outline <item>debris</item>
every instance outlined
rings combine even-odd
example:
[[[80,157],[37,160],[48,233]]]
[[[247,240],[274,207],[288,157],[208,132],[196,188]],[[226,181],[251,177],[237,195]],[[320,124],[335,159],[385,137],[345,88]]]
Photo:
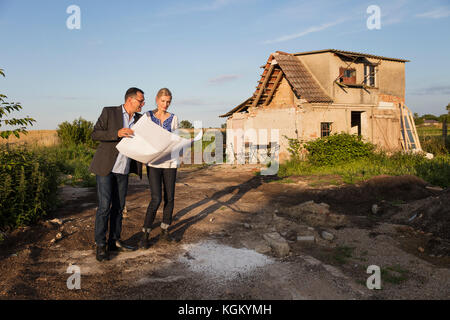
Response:
[[[48,221],[51,223],[55,225],[59,225],[59,226],[63,225],[63,221],[61,219],[55,218],[55,219]]]
[[[417,216],[417,214],[413,215],[409,220],[408,218],[408,222],[412,222]]]
[[[276,232],[266,234],[262,237],[268,242],[270,246],[278,257],[283,257],[288,255],[290,250],[289,244],[288,243],[280,234]]]
[[[444,190],[443,188],[436,186],[426,186],[425,188],[429,190],[439,192]]]
[[[323,264],[324,268],[335,277],[346,279],[347,279],[347,275],[346,277],[340,270],[335,267],[331,266],[332,265]]]
[[[271,251],[271,247],[264,244],[259,244],[255,246],[254,251],[258,252],[256,253],[265,254],[269,254]]]
[[[420,247],[418,247],[418,251],[422,253],[425,251],[424,248]]]
[[[215,219],[216,218],[212,218],[211,217],[210,222],[213,222]]]
[[[296,241],[297,239],[297,232],[293,230],[292,230],[288,232],[287,233],[285,237],[287,240],[292,241]]]
[[[331,241],[334,239],[334,235],[331,233],[324,231],[322,231],[321,234],[322,238],[326,240]]]
[[[380,208],[377,204],[373,204],[371,210],[374,215],[375,215],[379,212]]]
[[[303,259],[309,264],[313,266],[321,265],[322,263],[322,262],[318,260],[311,256],[299,256]]]
[[[315,242],[315,237],[313,236],[298,236],[297,239],[297,241],[306,242]]]
[[[250,224],[246,223],[243,224],[244,228],[249,229],[251,229],[252,228]]]
[[[343,215],[335,214],[330,212],[328,204],[324,203],[317,204],[313,201],[309,201],[299,205],[288,208],[283,211],[292,218],[301,220],[302,221],[313,227],[320,226],[332,227],[341,226],[346,224],[347,218]]]

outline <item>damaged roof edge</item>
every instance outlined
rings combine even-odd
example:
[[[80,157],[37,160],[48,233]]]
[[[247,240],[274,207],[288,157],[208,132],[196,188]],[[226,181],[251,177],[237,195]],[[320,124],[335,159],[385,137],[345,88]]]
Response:
[[[381,56],[356,52],[348,51],[333,49],[324,49],[326,50],[322,50],[303,52],[295,53],[292,55],[296,56],[313,54],[317,54],[321,53],[330,52],[338,54],[340,53],[349,55],[365,57],[379,59],[387,60],[406,63],[411,61],[409,60],[394,58],[392,58]]]

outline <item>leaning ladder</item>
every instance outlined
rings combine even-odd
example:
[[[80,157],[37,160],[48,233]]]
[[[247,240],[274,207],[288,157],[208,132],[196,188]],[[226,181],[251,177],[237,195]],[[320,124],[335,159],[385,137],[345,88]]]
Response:
[[[407,108],[408,107],[401,102],[399,106],[400,110],[401,122],[400,120],[401,128],[401,142],[403,150],[408,151],[414,151],[412,150],[422,151],[421,145],[419,139],[416,128],[411,111]]]

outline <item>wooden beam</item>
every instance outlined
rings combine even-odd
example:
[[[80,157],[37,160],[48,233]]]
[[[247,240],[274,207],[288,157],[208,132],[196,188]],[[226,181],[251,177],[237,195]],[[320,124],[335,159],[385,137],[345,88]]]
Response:
[[[420,142],[416,129],[415,123],[411,112],[407,106],[404,106],[408,113],[408,114],[410,121],[410,128],[413,136],[416,142],[416,149],[422,150]]]
[[[405,119],[404,115],[403,104],[400,104],[401,123],[402,125],[404,139],[406,148],[405,147],[405,151],[409,151],[411,147],[411,144],[410,144],[408,135],[406,129]]]
[[[279,73],[276,80],[274,85],[272,89],[271,87],[271,91],[266,100],[263,106],[267,106],[270,102],[276,90],[278,85],[282,78],[283,74],[284,73],[280,72]]]
[[[260,86],[260,90],[255,98],[255,99],[252,104],[251,107],[256,107],[268,81],[269,81],[271,75],[274,68],[274,67],[275,66],[271,65],[266,75],[263,83],[261,87]]]

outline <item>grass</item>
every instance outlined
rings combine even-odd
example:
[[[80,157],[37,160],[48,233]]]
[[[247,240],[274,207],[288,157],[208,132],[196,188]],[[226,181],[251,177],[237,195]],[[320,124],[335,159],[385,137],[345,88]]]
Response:
[[[442,136],[442,128],[438,127],[430,126],[432,127],[426,126],[418,126],[416,127],[417,131],[417,135],[418,133],[419,137],[424,136]]]
[[[398,265],[393,265],[395,266],[390,266],[385,268],[381,268],[381,280],[388,283],[395,284],[400,284],[409,279],[409,271],[405,269]]]
[[[54,146],[60,143],[56,130],[31,130],[26,134],[21,134],[19,139],[14,136],[9,137],[6,141],[5,139],[0,139],[0,145],[7,144],[11,146],[22,145],[45,146]]]
[[[286,184],[295,183],[295,181],[293,181],[293,180],[289,178],[284,178],[286,179],[277,180],[269,182],[271,183]],[[257,172],[255,173],[259,173],[260,176],[260,172]]]
[[[332,185],[336,186],[341,185],[341,182],[337,181],[339,180],[332,179],[318,179],[320,180],[309,183],[309,186],[312,187],[318,187],[326,185]]]
[[[350,184],[354,184],[358,182],[367,180],[378,175],[415,175],[434,185],[445,187],[450,186],[450,154],[439,156],[431,160],[425,159],[424,156],[398,153],[391,156],[383,154],[374,154],[369,157],[343,163],[321,166],[313,165],[307,161],[299,161],[292,160],[280,165],[278,176],[283,178],[295,175],[315,175],[319,176],[337,175],[341,176],[344,182]]]
[[[350,258],[352,258],[353,251],[355,250],[355,247],[343,246],[339,246],[334,249],[333,256],[333,260],[337,263],[341,265],[346,264]]]

